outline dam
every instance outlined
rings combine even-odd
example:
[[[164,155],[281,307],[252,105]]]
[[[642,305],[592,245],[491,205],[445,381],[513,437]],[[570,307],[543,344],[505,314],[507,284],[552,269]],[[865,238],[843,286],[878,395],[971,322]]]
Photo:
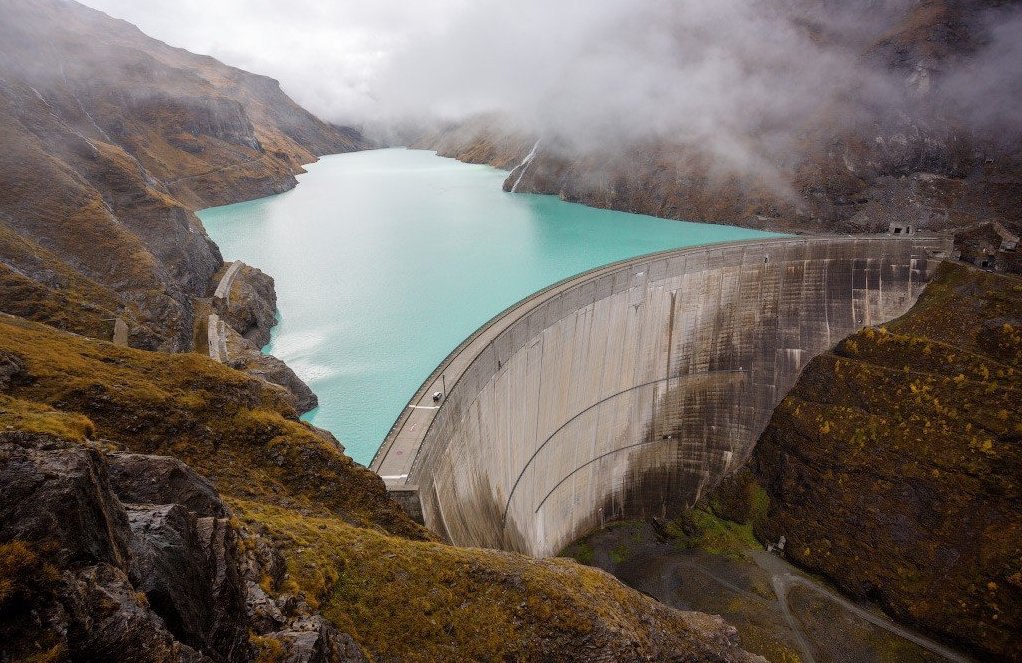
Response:
[[[743,241],[666,251],[608,265],[548,287],[498,315],[462,343],[429,376],[396,421],[370,466],[412,514],[453,544],[519,551],[538,557],[553,556],[578,537],[614,519],[670,514],[692,505],[723,476],[744,464],[775,409],[811,359],[863,326],[882,324],[908,311],[952,247],[944,236],[815,236]]]

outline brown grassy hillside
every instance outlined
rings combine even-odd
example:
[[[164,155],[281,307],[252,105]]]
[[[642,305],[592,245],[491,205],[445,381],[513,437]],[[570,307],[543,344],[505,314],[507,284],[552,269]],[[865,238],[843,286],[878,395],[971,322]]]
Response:
[[[292,102],[273,80],[248,73],[148,38],[134,27],[76,3],[53,0],[13,0],[4,4],[4,19],[0,24],[0,165],[0,274],[37,304],[29,308],[7,288],[0,295],[0,309],[108,339],[116,316],[128,321],[132,346],[176,350],[190,348],[193,297],[204,296],[221,259],[192,210],[262,196],[292,188],[301,166],[322,154],[357,149],[363,145],[357,133],[325,124]]]
[[[827,576],[854,596],[876,600],[899,619],[966,646],[986,657],[1022,661],[1022,441],[1019,407],[1022,396],[1022,281],[946,263],[910,313],[880,329],[867,328],[843,341],[836,350],[814,360],[775,413],[754,454],[752,471],[771,499],[767,517],[757,525],[757,533],[767,542],[787,537],[786,555],[797,563]]]
[[[244,541],[271,542],[285,557],[287,575],[264,579],[265,589],[275,595],[298,594],[379,660],[596,660],[659,660],[750,661],[736,646],[733,630],[714,617],[672,610],[628,589],[606,574],[564,560],[537,561],[516,554],[444,546],[413,522],[386,496],[382,480],[344,456],[334,442],[299,421],[278,391],[199,355],[148,353],[58,332],[3,315],[0,330],[0,433],[49,436],[86,445],[96,441],[106,449],[174,456],[210,478],[234,513]],[[24,563],[45,574],[45,564],[60,566],[60,555],[48,557],[34,548]]]

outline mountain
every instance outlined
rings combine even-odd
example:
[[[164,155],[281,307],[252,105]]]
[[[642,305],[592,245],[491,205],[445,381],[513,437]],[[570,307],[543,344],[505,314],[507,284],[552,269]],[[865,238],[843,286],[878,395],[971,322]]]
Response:
[[[245,265],[236,267],[229,297],[211,298],[212,282],[229,271],[193,209],[280,192],[295,185],[295,174],[316,156],[365,146],[357,132],[323,123],[287,99],[275,82],[157,42],[123,22],[65,0],[8,0],[0,28],[0,377],[0,661],[286,662],[484,660],[690,660],[743,663],[759,660],[740,649],[734,629],[717,617],[667,608],[603,574],[566,560],[537,560],[496,551],[460,549],[440,543],[388,497],[382,480],[347,457],[337,439],[297,418],[315,397],[292,387],[292,394],[231,367],[288,384],[293,373],[257,354],[274,321],[273,278]],[[226,343],[242,350],[231,364],[220,364],[198,352],[157,352],[203,349],[195,320],[215,310],[229,326]],[[116,318],[128,323],[130,348],[110,341]]]
[[[812,360],[777,410],[755,449],[750,471],[769,499],[769,510],[755,528],[765,543],[786,537],[785,557],[828,578],[852,596],[877,603],[898,620],[970,649],[982,660],[1022,661],[1022,429],[1016,413],[1022,396],[1022,280],[947,263],[907,315],[879,329],[868,328],[842,341],[833,351]]]
[[[1018,36],[997,29],[1019,3],[975,0],[926,0],[914,3],[855,3],[857,21],[825,20],[841,11],[843,4],[818,0],[759,3],[784,21],[776,22],[815,50],[804,55],[840,56],[864,83],[795,114],[758,114],[756,109],[730,108],[721,125],[748,123],[730,134],[712,133],[697,141],[682,137],[688,130],[683,119],[671,119],[671,131],[633,125],[607,131],[599,140],[574,141],[564,131],[525,129],[530,123],[513,115],[484,115],[425,134],[414,145],[437,150],[441,155],[511,169],[504,189],[556,195],[572,202],[675,219],[716,222],[791,232],[885,232],[892,221],[910,222],[927,231],[963,227],[982,221],[998,221],[1018,234],[1022,219],[1022,123],[1009,100],[1022,89],[1022,81],[1009,53]],[[748,87],[768,85],[779,73],[770,70],[773,43],[765,40],[761,61],[744,62]],[[782,108],[801,108],[785,89],[774,89],[749,103]],[[678,32],[674,47],[681,56],[688,35]],[[835,66],[823,83],[846,72]],[[538,138],[536,158],[524,163]],[[693,118],[694,133],[706,118]],[[568,105],[569,99],[557,99],[558,107]],[[754,55],[761,51],[743,42]]]
[[[415,523],[387,495],[382,479],[349,459],[330,435],[299,421],[292,405],[264,383],[197,354],[146,352],[79,337],[0,313],[0,661],[366,661],[499,660],[680,660],[744,663],[760,660],[740,650],[734,630],[718,617],[670,609],[600,573],[567,560],[535,560],[522,555],[444,545]]]
[[[194,298],[205,296],[223,259],[192,212],[196,209],[278,193],[296,185],[295,174],[319,155],[360,149],[366,145],[356,131],[323,123],[293,102],[272,79],[255,75],[149,38],[133,26],[68,0],[12,0],[5,2],[0,34],[0,131],[2,137],[0,207],[0,309],[93,337],[111,338],[115,317],[127,321],[131,346],[181,351],[192,348]]]

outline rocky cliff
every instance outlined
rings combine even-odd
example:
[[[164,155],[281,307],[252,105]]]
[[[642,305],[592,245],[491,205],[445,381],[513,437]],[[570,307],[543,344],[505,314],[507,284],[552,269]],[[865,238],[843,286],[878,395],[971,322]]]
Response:
[[[209,240],[192,210],[280,192],[296,185],[294,175],[321,154],[359,149],[364,144],[356,132],[323,123],[290,100],[272,79],[248,73],[151,39],[129,24],[67,0],[13,0],[5,4],[0,33],[0,169],[4,184],[0,193],[0,309],[93,337],[111,338],[115,317],[127,321],[132,346],[168,350],[191,349],[193,319],[192,300],[205,295],[222,261],[217,247]]]
[[[438,543],[387,497],[381,479],[346,458],[331,438],[297,420],[292,405],[274,388],[197,354],[151,353],[78,337],[0,314],[0,660],[306,661],[372,660],[641,660],[756,661],[738,647],[734,630],[715,617],[672,610],[619,584],[608,575],[565,560],[540,561],[493,551],[459,549]]]
[[[718,135],[711,140],[734,141],[733,152],[756,152],[744,140],[769,142],[772,132],[786,135],[784,148],[762,150],[759,164],[730,164],[707,145],[678,139],[673,132],[658,134],[653,128],[637,127],[582,144],[553,133],[534,133],[517,117],[492,115],[475,118],[421,138],[414,145],[436,150],[442,155],[512,170],[504,189],[558,195],[563,199],[584,204],[677,219],[725,223],[791,232],[885,232],[892,221],[911,222],[924,229],[939,230],[995,219],[1018,231],[1022,224],[1022,129],[1017,121],[996,126],[979,121],[980,111],[956,114],[953,81],[982,76],[976,65],[1004,8],[1015,3],[977,0],[931,0],[906,4],[887,21],[856,29],[812,21],[811,9],[828,15],[840,3],[806,0],[793,3],[764,3],[778,16],[789,16],[791,29],[806,36],[808,44],[824,44],[857,55],[854,61],[865,77],[883,81],[884,91],[863,89],[804,118],[782,119],[787,126],[764,126],[750,137]],[[871,3],[862,3],[862,15],[884,15]],[[524,161],[538,138],[542,140],[536,155],[526,167]],[[975,98],[969,103],[999,105],[995,99]],[[750,67],[770,67],[767,55]],[[788,91],[778,89],[771,94],[783,97]]]
[[[769,508],[755,528],[762,540],[775,543],[785,536],[784,555],[798,564],[827,577],[854,597],[875,601],[896,618],[972,650],[984,660],[1022,661],[1022,427],[1017,416],[1022,390],[1022,280],[946,263],[911,312],[882,329],[867,328],[809,364],[793,391],[785,398],[758,444],[751,465],[752,475],[769,496]],[[757,493],[742,486],[739,495]]]

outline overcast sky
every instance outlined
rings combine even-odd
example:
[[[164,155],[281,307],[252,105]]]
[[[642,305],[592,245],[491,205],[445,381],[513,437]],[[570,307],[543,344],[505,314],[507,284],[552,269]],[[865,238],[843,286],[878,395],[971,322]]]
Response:
[[[274,76],[295,100],[330,122],[391,126],[407,121],[458,120],[477,112],[500,111],[533,136],[555,137],[573,148],[605,146],[613,139],[624,145],[651,139],[697,148],[730,170],[767,170],[796,152],[808,125],[824,117],[834,130],[841,124],[871,122],[917,112],[908,73],[872,65],[861,57],[880,37],[902,23],[915,0],[350,0],[83,0],[86,4],[133,23],[151,36],[254,72]],[[932,106],[971,125],[987,122],[1016,129],[1020,123],[1022,8],[1013,4],[989,14],[987,43],[966,68],[947,78]]]
[[[214,57],[226,63],[279,79],[286,92],[313,112],[333,120],[344,121],[348,116],[359,119],[373,110],[371,83],[392,52],[405,49],[410,41],[439,33],[470,4],[470,0],[277,0],[81,0],[84,4],[133,23],[146,33],[169,44]]]
[[[650,128],[673,123],[680,113],[687,117],[686,124],[708,122],[712,132],[722,111],[750,105],[778,105],[777,89],[786,89],[785,99],[805,100],[806,95],[820,96],[836,72],[847,71],[842,55],[820,50],[755,0],[468,0],[190,0],[83,0],[86,4],[129,21],[156,38],[280,80],[285,91],[316,114],[337,122],[435,117],[458,119],[470,113],[501,110],[531,124],[555,123],[554,131],[583,126],[601,134],[624,117],[629,125]],[[910,0],[871,0],[871,5],[904,5]],[[750,67],[768,75],[749,79]],[[790,103],[782,100],[780,114],[788,114]]]

